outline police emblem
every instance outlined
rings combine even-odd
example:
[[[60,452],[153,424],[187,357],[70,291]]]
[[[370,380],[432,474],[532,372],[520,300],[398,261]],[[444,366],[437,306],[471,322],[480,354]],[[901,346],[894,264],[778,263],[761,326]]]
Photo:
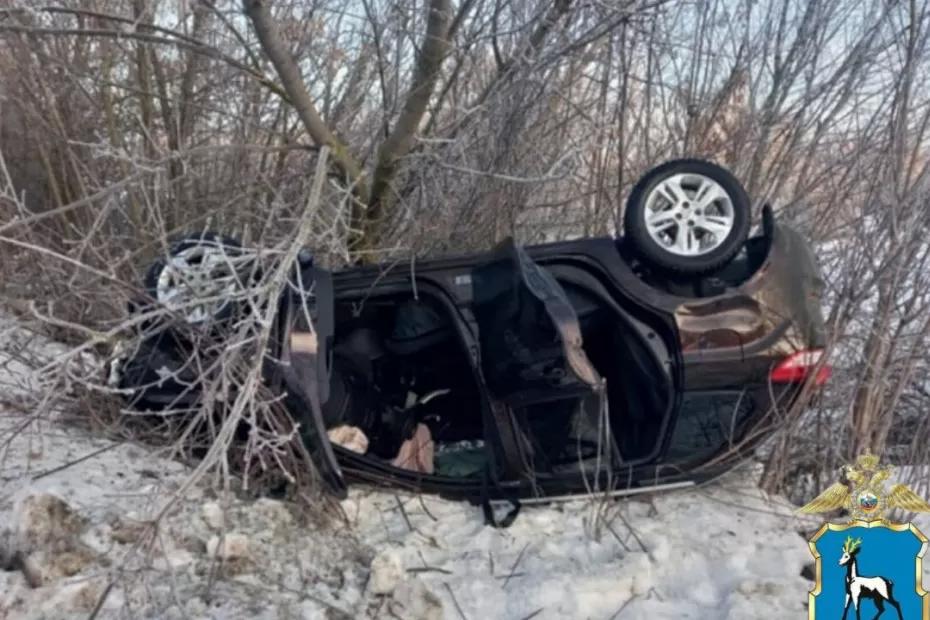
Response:
[[[843,508],[849,513],[850,520],[844,524],[825,523],[808,542],[816,562],[816,584],[809,594],[809,620],[846,620],[851,609],[856,620],[930,620],[930,598],[922,583],[922,559],[928,547],[928,540],[912,523],[892,523],[883,516],[890,510],[898,507],[911,512],[930,512],[930,505],[904,484],[895,484],[885,493],[885,483],[894,470],[890,466],[878,467],[878,457],[868,454],[859,457],[855,465],[843,467],[844,480],[834,484],[797,512],[809,514],[821,513]]]

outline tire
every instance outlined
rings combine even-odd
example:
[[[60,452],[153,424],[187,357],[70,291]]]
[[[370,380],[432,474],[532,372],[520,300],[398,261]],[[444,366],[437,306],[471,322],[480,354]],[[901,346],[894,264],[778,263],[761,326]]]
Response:
[[[246,271],[241,264],[230,264],[243,255],[241,244],[234,239],[209,232],[182,237],[172,244],[166,257],[156,260],[147,270],[144,281],[145,290],[158,304],[181,315],[187,323],[193,325],[222,322],[232,316],[236,305],[234,299],[224,299],[224,295],[232,296],[241,285],[241,276]],[[203,264],[204,257],[208,257],[215,263],[208,273],[198,273],[199,266]],[[219,298],[200,305],[191,304],[201,292],[210,298]],[[224,278],[223,284],[211,282],[213,278]],[[187,281],[181,273],[196,279]]]
[[[624,216],[625,236],[637,257],[650,266],[659,270],[687,276],[703,275],[721,268],[737,254],[747,239],[751,221],[751,205],[745,189],[729,171],[713,163],[695,159],[672,160],[652,169],[638,181],[630,194]]]

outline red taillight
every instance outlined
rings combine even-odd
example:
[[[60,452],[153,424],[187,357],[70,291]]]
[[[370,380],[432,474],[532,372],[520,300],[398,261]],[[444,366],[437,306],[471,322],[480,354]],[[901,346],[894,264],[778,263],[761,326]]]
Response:
[[[832,374],[832,369],[830,365],[822,362],[824,354],[823,349],[811,349],[797,352],[791,355],[778,364],[771,372],[770,379],[773,383],[801,383],[805,381],[813,374],[813,384],[820,386],[827,382]]]

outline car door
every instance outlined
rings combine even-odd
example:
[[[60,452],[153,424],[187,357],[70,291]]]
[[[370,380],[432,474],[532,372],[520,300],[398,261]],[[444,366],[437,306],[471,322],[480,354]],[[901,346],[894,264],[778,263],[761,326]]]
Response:
[[[340,497],[346,495],[346,486],[342,472],[327,434],[322,414],[322,405],[329,397],[330,351],[334,328],[332,273],[310,265],[297,263],[288,287],[281,300],[276,333],[280,352],[271,376],[281,378],[285,405],[300,426],[301,439],[317,469],[327,490]]]
[[[599,377],[584,352],[578,319],[565,292],[552,275],[533,261],[522,247],[509,238],[495,249],[492,260],[474,269],[473,280],[475,316],[480,330],[481,362],[487,387],[495,397],[512,406],[556,400],[594,390],[599,382]]]
[[[480,367],[491,402],[493,422],[501,442],[506,478],[533,477],[534,473],[527,468],[534,462],[533,443],[528,436],[526,424],[516,414],[536,405],[581,399],[598,392],[601,386],[601,379],[584,352],[578,318],[565,292],[552,275],[533,261],[522,247],[509,238],[496,248],[489,261],[473,269],[473,307],[479,332]]]

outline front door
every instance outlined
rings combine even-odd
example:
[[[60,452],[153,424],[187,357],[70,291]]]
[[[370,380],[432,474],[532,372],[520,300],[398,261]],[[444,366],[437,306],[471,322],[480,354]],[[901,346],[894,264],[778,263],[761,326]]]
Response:
[[[345,497],[346,485],[327,434],[322,414],[322,404],[327,400],[329,393],[329,348],[334,331],[332,273],[310,266],[302,266],[297,264],[282,301],[279,316],[280,359],[278,370],[282,378],[286,404],[291,414],[300,425],[301,438],[327,489],[339,497]]]
[[[481,371],[491,399],[494,422],[502,443],[505,476],[512,478],[535,478],[535,464],[547,461],[551,455],[537,453],[548,449],[531,430],[538,412],[566,412],[570,416],[576,405],[601,393],[601,379],[584,352],[578,318],[565,292],[552,275],[533,261],[522,247],[509,238],[496,248],[490,260],[473,271],[473,304],[479,332]],[[553,420],[555,428],[563,421]]]

